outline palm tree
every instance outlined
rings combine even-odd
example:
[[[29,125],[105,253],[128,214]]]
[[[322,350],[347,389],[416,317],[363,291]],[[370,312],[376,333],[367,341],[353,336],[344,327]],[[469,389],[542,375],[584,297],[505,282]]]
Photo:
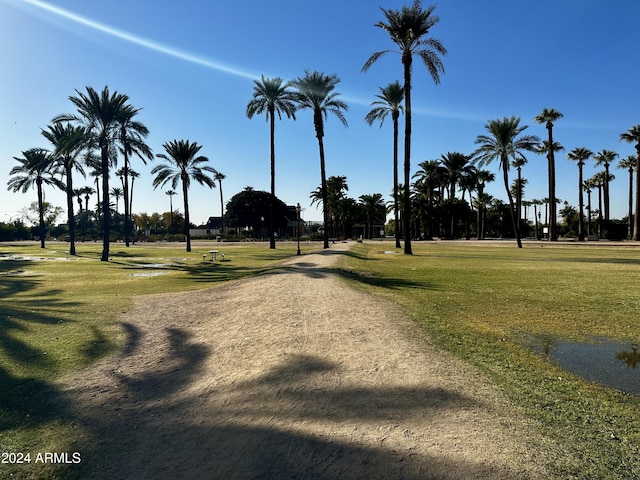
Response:
[[[382,194],[378,193],[373,194],[364,194],[359,197],[360,203],[363,210],[365,218],[367,222],[368,238],[373,238],[372,226],[374,221],[383,220],[386,213],[386,206]]]
[[[189,228],[190,221],[189,217],[188,190],[192,180],[211,188],[215,188],[215,179],[206,173],[210,172],[213,176],[217,171],[209,166],[201,166],[208,161],[207,157],[197,155],[202,146],[188,140],[175,140],[163,144],[166,154],[162,153],[155,155],[168,163],[158,165],[152,169],[151,174],[156,175],[153,181],[154,189],[170,182],[172,190],[176,188],[178,183],[182,183],[184,206],[186,249],[187,253],[191,251],[191,242]]]
[[[326,206],[323,202],[322,189],[322,185],[310,193],[311,205],[316,204],[322,204],[327,213],[327,217],[332,219],[333,236],[337,236],[336,219],[344,226],[344,213],[341,208],[341,204],[345,197],[345,192],[349,190],[346,176],[329,176],[326,182]]]
[[[593,179],[588,179],[583,181],[582,188],[587,194],[587,237],[591,236],[591,214],[592,210],[591,205],[591,190],[596,186]]]
[[[598,187],[598,235],[602,236],[603,210],[603,192],[606,176],[604,170],[593,175],[590,180],[594,187]]]
[[[516,216],[519,223],[522,218],[522,202],[524,194],[524,186],[527,182],[527,180],[522,178],[522,167],[527,163],[527,159],[523,156],[512,160],[511,164],[517,171],[517,178],[514,183],[515,190],[514,191],[516,198]]]
[[[484,190],[486,183],[495,181],[495,175],[491,172],[487,170],[478,170],[476,175],[477,207],[477,239],[480,240],[484,239],[484,220],[486,216],[486,206],[491,202],[491,197],[485,194]]]
[[[151,148],[145,143],[144,139],[148,136],[149,132],[148,128],[140,122],[133,119],[141,109],[136,109],[129,105],[126,105],[123,114],[118,123],[119,130],[117,136],[117,140],[120,145],[120,150],[123,155],[124,163],[122,175],[125,210],[125,246],[130,247],[130,237],[132,222],[129,199],[130,195],[129,183],[130,171],[130,157],[134,155],[141,159],[146,166],[146,160],[153,160],[153,154]]]
[[[84,177],[85,173],[81,163],[78,162],[78,157],[82,151],[86,149],[88,145],[88,139],[86,130],[80,126],[75,126],[68,124],[56,123],[48,126],[46,130],[42,130],[42,134],[54,147],[53,155],[58,158],[62,165],[63,169],[62,173],[66,180],[65,188],[67,199],[67,220],[69,231],[69,239],[70,243],[69,252],[70,255],[76,255],[75,240],[75,228],[76,224],[75,219],[73,197],[76,195],[73,187],[73,171],[76,170]]]
[[[323,209],[324,233],[323,231],[324,249],[329,248],[328,235],[327,185],[326,181],[325,158],[323,139],[324,135],[324,121],[327,117],[328,113],[332,113],[342,122],[344,126],[348,126],[346,119],[342,111],[348,111],[348,106],[343,101],[338,99],[339,93],[334,91],[336,84],[340,81],[335,74],[327,75],[317,71],[305,71],[305,76],[296,79],[290,83],[296,90],[295,100],[299,109],[310,109],[313,113],[314,127],[319,148]]]
[[[632,240],[636,241],[640,240],[640,125],[636,125],[620,135],[620,141],[625,141],[631,143],[635,143],[636,153],[636,163],[635,170],[636,174],[635,181],[635,210],[633,234]]]
[[[119,200],[123,195],[123,189],[119,187],[112,187],[110,195],[114,197],[115,197],[116,203],[115,208],[115,212],[118,213]]]
[[[398,133],[398,122],[399,116],[403,109],[402,103],[404,96],[404,89],[397,80],[383,88],[379,86],[380,94],[375,97],[379,99],[371,103],[372,109],[365,117],[365,121],[370,125],[379,120],[381,128],[386,117],[390,115],[393,123],[393,194],[396,248],[401,248],[400,239],[398,204]]]
[[[448,185],[449,195],[449,201],[453,204],[456,198],[456,192],[457,186],[463,177],[470,175],[476,169],[469,163],[470,157],[459,152],[449,152],[441,156],[441,162],[443,169],[444,179]],[[452,239],[456,233],[454,232],[456,220],[453,208],[451,211],[450,232]]]
[[[423,10],[420,0],[415,0],[411,7],[404,6],[401,11],[381,8],[386,20],[374,25],[386,31],[399,50],[384,50],[373,53],[362,68],[363,72],[367,71],[380,57],[392,51],[400,53],[403,70],[405,105],[404,162],[404,211],[403,216],[405,245],[404,254],[412,254],[411,241],[411,220],[410,175],[411,165],[410,159],[412,126],[411,94],[412,84],[412,63],[414,55],[418,56],[422,61],[436,84],[440,82],[440,75],[444,70],[440,55],[446,55],[447,51],[439,40],[427,36],[432,28],[439,22],[439,17],[433,14],[435,6],[431,6]]]
[[[610,205],[609,184],[613,177],[609,171],[610,164],[618,155],[617,153],[610,150],[605,149],[594,155],[595,166],[604,165],[605,173],[603,186],[604,204],[604,218],[605,222],[608,222],[610,218]]]
[[[164,193],[168,196],[169,196],[170,202],[170,227],[172,226],[173,222],[173,214],[172,197],[177,194],[175,190],[170,189]]]
[[[633,238],[633,224],[632,220],[633,210],[633,174],[636,167],[637,160],[635,156],[629,155],[623,159],[619,162],[617,168],[626,169],[629,175],[628,198],[628,237],[629,239]]]
[[[556,209],[555,186],[555,162],[554,151],[556,145],[553,140],[553,128],[554,122],[563,117],[563,114],[552,108],[550,109],[544,108],[541,114],[534,117],[534,121],[539,124],[545,124],[548,134],[547,146],[549,147],[547,152],[548,166],[548,171],[549,205],[550,209],[549,214],[550,218],[549,227],[549,241],[557,241],[557,218]]]
[[[101,261],[109,261],[109,250],[111,219],[109,200],[109,174],[114,155],[113,144],[119,132],[119,127],[126,117],[131,114],[132,108],[128,103],[129,99],[127,95],[116,92],[111,93],[106,85],[100,94],[91,87],[86,87],[86,94],[76,90],[77,96],[72,96],[68,98],[78,109],[78,114],[64,114],[55,118],[53,122],[78,122],[86,128],[93,141],[94,146],[100,150],[100,164],[102,180],[102,196],[103,247]]]
[[[519,223],[516,219],[516,213],[512,195],[509,186],[508,172],[511,160],[525,157],[521,151],[534,151],[540,141],[538,137],[531,135],[518,136],[529,126],[520,126],[520,118],[512,117],[510,118],[491,120],[484,126],[490,135],[479,135],[474,142],[480,145],[472,155],[480,167],[496,159],[500,160],[499,168],[502,168],[504,185],[509,199],[510,211],[518,248],[522,248]]]
[[[583,167],[587,159],[593,155],[593,152],[585,147],[576,147],[567,154],[567,158],[570,160],[577,161],[579,173],[578,183],[579,193],[579,207],[578,230],[578,241],[584,241],[585,237],[584,232],[584,211],[583,191],[582,187],[584,182],[583,177]]]
[[[218,171],[217,170],[214,176],[214,180],[218,182],[220,194],[221,216],[221,234],[224,234],[224,205],[223,198],[222,181],[227,177],[222,173]]]
[[[20,165],[13,167],[9,173],[12,177],[7,181],[8,189],[16,192],[20,190],[25,194],[30,187],[35,187],[37,191],[37,195],[39,218],[40,242],[41,248],[45,248],[45,236],[46,234],[44,216],[45,211],[43,185],[52,185],[64,190],[65,186],[62,182],[55,177],[59,172],[57,171],[59,164],[48,151],[40,148],[35,148],[21,152],[24,157],[13,157]]]
[[[289,118],[295,119],[295,113],[296,107],[294,93],[288,89],[289,83],[283,83],[283,79],[279,77],[273,78],[266,78],[262,76],[261,81],[254,80],[254,91],[251,101],[247,104],[246,114],[250,119],[256,114],[265,114],[266,120],[270,122],[271,184],[271,199],[275,198],[275,114],[281,120],[283,112]],[[269,223],[270,249],[276,249],[274,222],[273,200],[269,207]]]
[[[133,189],[135,181],[135,179],[139,178],[140,174],[136,171],[129,169],[128,172],[128,176],[131,180],[131,183],[129,187],[129,211],[132,216],[133,214]]]
[[[426,227],[425,238],[430,239],[433,237],[435,216],[433,214],[437,197],[441,196],[441,187],[446,183],[445,178],[446,173],[444,168],[438,160],[426,160],[418,164],[419,169],[411,178],[418,178],[414,184],[414,189],[422,193],[424,206],[424,210],[420,216],[424,221]],[[404,199],[398,199],[403,203]]]

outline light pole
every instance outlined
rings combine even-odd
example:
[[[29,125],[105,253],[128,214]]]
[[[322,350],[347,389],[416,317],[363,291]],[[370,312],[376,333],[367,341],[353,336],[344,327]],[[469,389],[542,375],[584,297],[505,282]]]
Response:
[[[297,220],[297,251],[296,255],[301,255],[300,246],[300,218],[301,208],[299,203],[298,202],[296,206]]]

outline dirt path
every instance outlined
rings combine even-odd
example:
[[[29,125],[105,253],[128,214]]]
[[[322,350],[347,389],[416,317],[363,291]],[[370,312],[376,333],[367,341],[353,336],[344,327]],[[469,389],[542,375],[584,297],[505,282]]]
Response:
[[[76,407],[75,416],[100,443],[96,450],[82,454],[93,466],[92,478],[119,479],[257,479],[456,479],[543,478],[522,425],[512,418],[512,410],[500,393],[473,369],[429,344],[387,304],[352,288],[331,271],[335,260],[347,246],[340,244],[321,254],[304,255],[286,262],[278,271],[203,291],[140,298],[136,308],[121,319],[127,345],[124,352],[105,361],[64,384],[65,393]]]

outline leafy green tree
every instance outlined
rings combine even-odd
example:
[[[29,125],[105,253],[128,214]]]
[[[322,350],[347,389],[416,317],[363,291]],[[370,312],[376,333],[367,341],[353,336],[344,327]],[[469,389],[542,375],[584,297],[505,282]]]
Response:
[[[7,181],[8,189],[14,192],[21,191],[25,193],[32,187],[36,187],[39,217],[39,228],[40,244],[41,248],[45,248],[46,225],[45,224],[45,207],[43,185],[50,185],[64,190],[65,186],[61,181],[57,179],[59,165],[48,151],[40,148],[35,148],[21,152],[24,157],[13,157],[20,165],[14,166],[8,174],[12,177]]]
[[[336,75],[326,75],[317,71],[312,72],[306,71],[304,77],[299,77],[290,83],[296,90],[295,100],[299,109],[308,109],[312,111],[314,127],[319,148],[324,227],[323,232],[324,248],[329,248],[328,233],[329,217],[327,208],[327,189],[324,146],[323,140],[324,136],[324,121],[330,113],[334,114],[344,126],[348,126],[346,119],[343,112],[348,110],[347,104],[338,98],[339,94],[333,90],[340,81]]]
[[[269,192],[256,190],[247,186],[244,190],[235,195],[228,201],[225,216],[225,223],[229,226],[235,227],[241,229],[248,226],[253,232],[258,232],[262,226],[262,222],[261,217],[270,222],[269,216],[273,211],[274,218],[272,223],[276,229],[286,227],[288,210],[286,204],[277,198],[273,198]]]
[[[579,174],[578,179],[579,204],[578,231],[578,241],[584,241],[585,237],[584,230],[584,215],[583,182],[584,182],[583,175],[583,169],[586,160],[588,160],[594,153],[585,147],[576,147],[567,154],[568,159],[577,162]]]
[[[127,115],[131,115],[132,110],[136,111],[129,103],[129,96],[115,92],[111,93],[106,85],[100,94],[91,87],[86,87],[86,93],[76,90],[77,96],[70,96],[69,99],[78,110],[77,114],[64,114],[54,118],[54,122],[77,122],[85,127],[94,145],[100,152],[100,174],[102,181],[102,196],[103,248],[100,261],[109,261],[109,251],[111,220],[109,192],[109,172],[115,156],[114,143],[119,132],[119,128]]]
[[[367,71],[378,59],[387,53],[392,52],[400,53],[403,70],[405,106],[404,159],[404,211],[403,215],[404,223],[404,254],[412,254],[411,241],[411,190],[410,186],[412,118],[411,94],[412,88],[412,64],[414,55],[421,59],[436,84],[440,82],[440,74],[445,72],[440,55],[446,55],[447,51],[439,40],[428,36],[431,30],[439,21],[439,17],[434,14],[435,5],[423,10],[420,0],[415,0],[411,7],[403,6],[402,10],[381,9],[386,20],[374,24],[389,34],[392,41],[397,46],[399,50],[385,50],[376,52],[371,55],[362,68],[363,72]]]
[[[399,225],[398,199],[399,195],[398,190],[398,139],[399,135],[398,122],[400,114],[403,110],[402,102],[404,98],[404,89],[397,80],[383,88],[380,86],[380,94],[376,95],[377,100],[371,103],[372,109],[365,117],[365,121],[371,126],[375,121],[380,121],[380,128],[387,116],[391,116],[393,124],[393,203],[394,215],[396,248],[401,248],[400,239],[400,229],[396,227]]]
[[[623,159],[619,162],[617,168],[623,169],[627,170],[629,176],[628,185],[628,237],[629,239],[633,238],[633,223],[632,219],[633,215],[633,174],[635,170],[636,164],[636,156],[630,155]]]
[[[172,189],[177,189],[178,183],[182,185],[184,208],[185,225],[186,251],[190,253],[191,249],[188,191],[192,180],[211,188],[215,188],[215,179],[206,173],[215,175],[216,170],[208,165],[202,165],[209,161],[207,157],[197,155],[202,146],[188,140],[175,140],[162,144],[166,154],[162,153],[155,155],[167,162],[156,166],[152,169],[151,174],[155,176],[153,183],[154,188],[170,183]]]
[[[550,219],[549,226],[549,241],[557,241],[557,221],[556,206],[555,185],[556,181],[555,172],[555,159],[554,152],[556,144],[553,140],[553,130],[554,122],[563,117],[563,114],[552,108],[544,108],[540,115],[534,116],[534,122],[540,124],[544,124],[548,132],[548,136],[547,145],[551,147],[547,150],[548,168],[549,206],[550,210],[549,215]]]
[[[270,122],[270,155],[271,177],[271,198],[275,198],[275,119],[276,113],[281,120],[283,112],[289,118],[295,119],[296,104],[295,101],[295,94],[289,88],[289,84],[284,82],[282,78],[278,77],[272,78],[266,78],[262,76],[260,81],[254,79],[254,89],[252,99],[247,105],[246,114],[250,119],[256,114],[265,114],[266,120]],[[276,245],[274,231],[274,225],[269,222],[270,249],[275,249]],[[274,218],[273,214],[269,215],[270,221]]]
[[[75,240],[76,226],[73,197],[76,195],[73,187],[73,171],[77,171],[85,178],[85,174],[82,163],[78,159],[81,153],[87,149],[89,145],[87,132],[85,128],[81,126],[75,126],[69,123],[55,123],[48,126],[46,130],[42,130],[42,135],[54,146],[53,155],[58,158],[61,163],[63,168],[62,173],[66,181],[65,189],[67,200],[67,221],[69,232],[70,245],[69,250],[70,255],[76,255]],[[80,201],[80,210],[82,205]]]
[[[632,240],[636,241],[640,240],[640,124],[632,127],[626,132],[622,133],[620,136],[620,141],[624,141],[630,143],[634,143],[636,151],[635,180],[635,209],[633,235]]]
[[[510,213],[512,220],[518,248],[522,248],[519,224],[516,218],[515,206],[509,186],[508,172],[511,160],[525,157],[522,151],[534,151],[539,143],[539,138],[532,135],[521,135],[528,126],[520,126],[520,118],[513,117],[491,120],[484,126],[489,135],[479,135],[474,142],[480,145],[472,155],[480,167],[497,159],[502,170],[505,189],[507,193],[510,207]]]

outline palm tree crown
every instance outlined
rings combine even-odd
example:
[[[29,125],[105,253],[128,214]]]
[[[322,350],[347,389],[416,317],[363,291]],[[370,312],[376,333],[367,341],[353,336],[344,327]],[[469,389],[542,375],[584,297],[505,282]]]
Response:
[[[296,89],[295,96],[298,108],[312,110],[314,126],[319,148],[322,198],[323,202],[323,220],[325,226],[323,236],[324,248],[329,248],[328,229],[327,188],[323,136],[324,138],[324,121],[330,113],[334,114],[344,126],[348,126],[346,119],[343,112],[348,110],[346,103],[339,99],[339,93],[334,91],[339,79],[335,74],[327,75],[317,71],[312,72],[306,71],[304,76],[294,80],[290,83]]]
[[[440,82],[440,74],[445,72],[440,56],[445,55],[447,51],[439,40],[428,36],[430,29],[439,22],[439,17],[433,14],[435,6],[431,6],[423,10],[420,0],[415,0],[411,7],[404,6],[401,10],[381,9],[386,19],[374,25],[386,31],[399,50],[384,50],[373,53],[362,67],[362,72],[366,71],[380,58],[387,53],[394,51],[400,53],[403,66],[404,94],[405,98],[404,166],[403,224],[405,245],[404,254],[412,254],[411,241],[411,194],[410,189],[412,116],[411,103],[412,77],[412,61],[414,55],[421,59],[436,84]]]
[[[275,119],[276,113],[280,120],[283,113],[289,118],[295,119],[296,106],[294,93],[288,89],[290,84],[284,82],[282,78],[278,77],[269,79],[262,76],[260,81],[254,80],[254,91],[251,101],[248,103],[246,111],[248,118],[252,118],[256,114],[265,114],[266,120],[270,122],[270,148],[271,182],[271,193],[273,199],[275,196]],[[269,208],[270,213],[269,218],[269,226],[270,248],[276,249],[274,222],[273,203],[271,200]]]
[[[176,189],[179,183],[182,183],[185,217],[185,235],[187,243],[186,251],[191,252],[191,247],[189,227],[188,190],[192,180],[211,188],[215,188],[215,179],[206,173],[215,174],[217,170],[207,165],[202,165],[208,162],[208,158],[197,154],[203,146],[188,140],[174,140],[163,144],[166,154],[162,153],[155,155],[167,162],[154,167],[151,172],[155,177],[153,181],[154,188],[170,183],[172,189]]]
[[[534,151],[539,143],[539,138],[532,135],[521,135],[528,126],[520,126],[520,118],[513,117],[509,118],[491,120],[484,126],[489,135],[479,135],[474,143],[481,145],[472,155],[480,167],[496,159],[500,162],[498,167],[502,168],[504,184],[509,200],[512,219],[518,247],[522,247],[519,233],[520,229],[516,217],[512,195],[509,186],[508,173],[510,161],[524,158],[522,151]]]

